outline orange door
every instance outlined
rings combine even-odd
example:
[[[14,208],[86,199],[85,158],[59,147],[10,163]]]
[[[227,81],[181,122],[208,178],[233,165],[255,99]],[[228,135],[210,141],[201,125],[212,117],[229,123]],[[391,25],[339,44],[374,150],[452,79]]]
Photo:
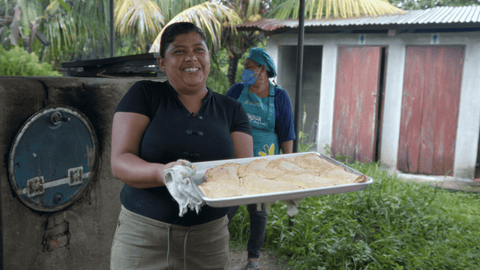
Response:
[[[381,77],[380,77],[382,54],[382,47],[369,47],[339,47],[338,54],[336,84],[334,108],[334,117],[332,143],[331,150],[334,156],[343,155],[347,155],[358,161],[365,162],[376,161],[377,124]]]
[[[436,175],[453,175],[453,168],[461,86],[463,70],[464,52],[464,47],[444,46],[408,46],[406,52],[400,133],[397,169],[403,172]]]

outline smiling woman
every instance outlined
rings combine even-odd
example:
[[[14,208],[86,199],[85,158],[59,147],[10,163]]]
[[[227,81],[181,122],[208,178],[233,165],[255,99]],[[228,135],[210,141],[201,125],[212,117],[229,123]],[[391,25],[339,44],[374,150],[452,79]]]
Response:
[[[200,31],[193,31],[183,34],[177,35],[173,41],[169,42],[171,39],[172,31],[164,32],[165,41],[162,36],[160,56],[156,59],[162,71],[166,73],[169,81],[175,90],[179,93],[179,97],[185,95],[198,95],[203,98],[208,93],[205,85],[210,69],[210,54],[207,47],[205,35]],[[183,24],[189,25],[187,22]]]
[[[167,82],[138,81],[126,94],[118,106],[113,120],[112,135],[111,165],[113,175],[125,183],[120,195],[120,199],[122,206],[112,247],[111,262],[111,269],[227,269],[229,237],[226,214],[229,208],[214,208],[204,205],[198,213],[191,211],[179,215],[179,210],[186,206],[178,204],[165,185],[165,171],[174,167],[187,165],[180,159],[196,162],[247,157],[253,156],[253,143],[249,121],[244,109],[238,101],[214,92],[205,86],[210,67],[210,57],[204,33],[192,23],[175,23],[167,27],[162,36],[160,55],[157,62],[168,78]]]

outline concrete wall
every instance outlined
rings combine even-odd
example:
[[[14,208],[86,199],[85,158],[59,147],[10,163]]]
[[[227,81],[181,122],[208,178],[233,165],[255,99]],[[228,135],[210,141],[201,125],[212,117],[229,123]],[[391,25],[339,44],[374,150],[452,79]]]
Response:
[[[305,132],[308,136],[307,140],[303,143],[315,144],[316,140],[316,135],[318,120],[320,93],[318,90],[320,85],[320,76],[317,75],[321,72],[322,56],[322,46],[305,46],[304,51],[304,56],[302,80],[302,92],[300,116],[303,120],[304,112],[306,113],[305,124],[300,125],[301,131]],[[283,59],[284,64],[277,68],[277,83],[283,87],[287,92],[290,98],[293,107],[295,104],[296,80],[297,76],[296,72],[297,62],[297,46],[282,46],[279,51],[279,58]]]
[[[15,270],[66,269],[109,269],[110,248],[120,209],[119,193],[123,183],[112,176],[110,166],[110,147],[112,119],[116,106],[125,93],[137,79],[116,79],[53,77],[0,77],[0,142],[3,164],[0,168],[0,188],[2,245],[3,269]],[[29,117],[39,110],[49,105],[65,105],[74,107],[84,113],[93,125],[99,142],[98,170],[80,199],[64,210],[54,213],[37,212],[24,205],[13,193],[9,182],[7,169],[8,165],[9,151],[15,136],[21,127]],[[52,249],[51,240],[57,239],[64,244]]]
[[[446,45],[465,46],[465,58],[461,92],[454,167],[454,177],[462,179],[473,179],[474,177],[480,131],[480,92],[479,88],[480,82],[480,35],[476,32],[438,33],[435,44],[432,33],[408,34],[399,34],[391,38],[385,34],[365,34],[362,42],[359,34],[306,34],[304,40],[304,46],[323,46],[322,68],[318,75],[322,78],[318,90],[320,94],[317,139],[317,151],[324,153],[325,145],[331,145],[332,137],[337,57],[338,46],[373,45],[388,46],[385,90],[381,150],[381,163],[392,170],[396,170],[401,116],[401,104],[403,89],[403,79],[406,51],[406,47],[410,45]],[[298,39],[296,34],[279,34],[270,37],[267,44],[267,50],[272,57],[278,67],[290,65],[282,56],[282,47],[297,45]]]

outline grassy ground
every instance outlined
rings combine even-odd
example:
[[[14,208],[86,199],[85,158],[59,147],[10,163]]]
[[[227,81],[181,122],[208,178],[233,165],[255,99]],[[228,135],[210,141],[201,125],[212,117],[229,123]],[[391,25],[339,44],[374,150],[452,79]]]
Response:
[[[295,216],[293,226],[289,226],[289,219],[286,213],[286,206],[278,202],[273,205],[269,217],[264,248],[270,250],[276,250],[279,261],[287,257],[289,265],[297,269],[479,269],[480,261],[480,194],[476,193],[451,191],[422,184],[402,181],[381,169],[377,163],[368,164],[354,163],[349,166],[373,178],[375,182],[362,191],[324,196],[305,198],[299,206],[299,213]],[[245,246],[248,235],[248,213],[243,205],[230,226],[232,246]]]

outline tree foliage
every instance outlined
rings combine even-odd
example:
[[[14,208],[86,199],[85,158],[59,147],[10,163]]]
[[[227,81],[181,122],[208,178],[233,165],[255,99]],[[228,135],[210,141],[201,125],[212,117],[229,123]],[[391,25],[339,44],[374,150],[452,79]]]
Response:
[[[234,35],[236,32],[235,25],[242,23],[242,20],[234,10],[216,1],[204,1],[202,3],[192,6],[182,11],[169,20],[165,27],[176,22],[184,22],[186,21],[191,22],[203,29],[213,46],[214,50],[218,50],[221,46],[221,35],[224,27],[229,27]],[[160,39],[163,31],[160,31],[155,40],[150,51],[158,51],[159,49]]]
[[[243,64],[239,61],[249,48],[250,48],[262,42],[262,38],[258,32],[243,31],[235,33],[226,30],[229,29],[224,29],[222,38],[224,47],[228,50],[228,68],[227,75],[230,86],[239,80],[236,80],[239,66],[241,66],[241,71],[243,71]],[[239,15],[243,22],[254,22],[262,19],[267,16],[272,7],[270,1],[256,0],[237,0],[233,1],[224,1],[226,5],[232,8]]]
[[[165,23],[162,11],[155,2],[151,1],[134,0],[122,1],[115,0],[115,30],[122,36],[135,35],[141,47],[146,47],[147,40],[152,40],[155,36],[162,28]]]
[[[403,12],[402,10],[392,5],[386,0],[338,0],[334,1],[330,0],[305,0],[305,17],[309,19],[319,19],[323,17],[327,18],[332,17],[336,18],[340,17],[344,18],[366,16],[374,16],[390,14],[398,14]],[[298,19],[300,2],[296,0],[287,0],[285,1],[281,1],[269,14],[269,16],[277,19],[285,19],[289,18]]]
[[[50,1],[16,0],[0,1],[0,6],[7,13],[13,14],[13,7],[18,6],[21,11],[21,20],[18,27],[19,33],[20,44],[26,48],[29,47],[32,52],[36,52],[42,61],[46,61],[57,66],[63,61],[76,60],[80,60],[83,58],[102,58],[109,54],[109,31],[108,0],[87,0],[65,1],[54,0]],[[30,38],[39,33],[42,33],[51,45],[47,46],[40,43],[38,39]],[[3,35],[1,41],[4,47],[8,48],[13,45],[10,40]],[[9,29],[12,31],[16,29]]]
[[[405,10],[412,10],[425,9],[444,6],[463,6],[478,5],[480,4],[480,0],[389,0],[392,4]]]
[[[261,36],[254,32],[236,32],[234,26],[239,23],[257,21],[265,18],[294,19],[298,18],[299,0],[139,0],[115,0],[115,25],[116,33],[115,42],[116,56],[143,53],[149,51],[158,51],[158,43],[161,30],[170,23],[177,21],[192,21],[206,31],[211,47],[217,49],[226,48],[228,57],[231,61],[228,73],[230,84],[234,82],[239,60],[247,50],[262,40]],[[0,0],[0,44],[8,49],[12,46],[22,46],[29,52],[35,52],[41,61],[46,61],[58,67],[61,62],[109,57],[110,42],[109,0]],[[405,10],[429,8],[440,6],[458,6],[480,4],[479,0],[306,0],[306,18],[311,19],[323,17],[347,17],[401,12],[400,8]],[[15,16],[17,10],[21,11]]]
[[[46,62],[40,63],[38,57],[33,53],[29,53],[21,47],[14,47],[7,51],[0,45],[0,76],[62,76],[59,72],[53,70],[52,66]]]

